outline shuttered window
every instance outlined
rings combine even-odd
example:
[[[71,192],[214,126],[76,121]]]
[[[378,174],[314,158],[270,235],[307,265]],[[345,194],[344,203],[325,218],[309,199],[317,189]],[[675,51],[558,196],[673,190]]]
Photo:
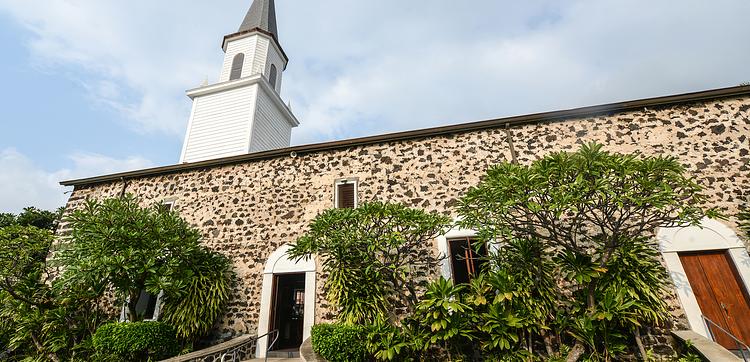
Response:
[[[356,208],[356,181],[345,181],[336,184],[336,208]]]
[[[448,240],[449,243],[453,281],[456,284],[468,283],[472,278],[478,274],[486,261],[485,259],[487,255],[486,246],[482,245],[478,248],[477,240],[470,238],[462,238],[456,239]]]
[[[230,80],[235,80],[241,78],[242,74],[242,70],[244,65],[244,59],[245,57],[243,53],[239,53],[234,57],[231,70],[230,76]]]
[[[276,66],[272,64],[270,68],[269,82],[274,89],[276,88],[277,76],[277,70]]]

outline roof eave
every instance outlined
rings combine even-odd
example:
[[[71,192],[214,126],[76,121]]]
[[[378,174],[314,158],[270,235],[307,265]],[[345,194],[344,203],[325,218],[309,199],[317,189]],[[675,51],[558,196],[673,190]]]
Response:
[[[461,133],[509,125],[519,125],[547,121],[557,121],[565,119],[588,117],[599,114],[621,112],[647,107],[652,107],[695,102],[723,98],[750,95],[750,86],[738,86],[674,95],[612,103],[607,104],[509,117],[445,126],[337,141],[304,145],[243,155],[191,163],[167,166],[73,180],[64,181],[59,184],[66,186],[76,186],[89,185],[139,177],[146,177],[205,168],[229,165],[284,156],[288,156],[293,152],[299,155],[311,153],[372,144],[438,136],[448,134]]]

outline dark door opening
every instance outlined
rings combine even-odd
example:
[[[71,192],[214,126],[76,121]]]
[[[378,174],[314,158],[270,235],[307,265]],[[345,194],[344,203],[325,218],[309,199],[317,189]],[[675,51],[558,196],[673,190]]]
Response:
[[[299,348],[303,341],[304,312],[305,290],[305,274],[283,274],[274,276],[273,297],[271,309],[270,327],[270,331],[279,330],[279,337],[271,350],[275,351]]]
[[[680,253],[679,256],[691,287],[697,300],[702,313],[707,317],[745,343],[750,345],[750,298],[741,281],[742,280],[730,256],[725,250],[720,251],[712,251],[685,253]],[[738,349],[736,342],[723,332],[712,326],[711,331],[716,341],[727,349],[734,350]]]

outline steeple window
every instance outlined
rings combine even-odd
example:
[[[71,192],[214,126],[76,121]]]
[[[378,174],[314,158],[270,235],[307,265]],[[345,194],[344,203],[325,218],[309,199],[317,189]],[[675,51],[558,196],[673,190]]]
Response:
[[[244,64],[244,60],[245,56],[243,53],[239,53],[234,57],[231,70],[230,76],[230,80],[234,80],[238,79],[242,77],[242,71]]]
[[[277,70],[276,66],[272,64],[270,68],[269,81],[271,85],[274,89],[276,88],[277,76]]]

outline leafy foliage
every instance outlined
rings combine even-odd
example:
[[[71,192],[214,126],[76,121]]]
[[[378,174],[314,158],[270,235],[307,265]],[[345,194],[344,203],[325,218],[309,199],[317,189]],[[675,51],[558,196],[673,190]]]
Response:
[[[177,355],[180,351],[174,328],[162,322],[132,322],[128,323],[111,323],[101,326],[92,337],[93,346],[99,358],[109,361],[133,361],[162,360]]]
[[[175,333],[188,345],[206,333],[221,313],[229,297],[229,284],[232,278],[231,265],[226,258],[199,245],[199,233],[175,214],[160,207],[141,208],[136,199],[129,195],[123,198],[100,201],[88,200],[82,209],[72,213],[70,219],[71,234],[65,235],[61,250],[53,249],[52,232],[31,226],[19,226],[18,222],[32,223],[40,219],[36,211],[27,208],[25,217],[14,217],[13,225],[0,228],[0,331],[6,339],[0,338],[0,354],[7,353],[13,358],[31,358],[41,361],[88,359],[93,353],[92,336],[111,315],[106,315],[112,308],[110,291],[116,291],[121,302],[129,298],[130,320],[140,319],[134,309],[142,289],[156,294],[163,290],[166,297],[162,304],[168,320],[174,327],[171,339],[174,344]],[[148,327],[140,336],[148,338],[156,327]]]
[[[444,216],[390,203],[373,202],[364,204],[355,209],[331,209],[318,216],[311,224],[308,230],[289,251],[291,258],[310,258],[315,254],[323,259],[322,269],[328,276],[325,283],[329,301],[339,307],[338,317],[341,321],[351,324],[370,322],[387,315],[400,307],[411,313],[418,300],[418,291],[425,288],[428,274],[436,267],[438,260],[430,248],[431,240],[443,233],[450,221]]]
[[[70,359],[88,353],[86,341],[103,319],[103,314],[97,303],[96,297],[73,289],[52,279],[47,261],[53,243],[50,231],[30,226],[10,226],[0,229],[0,331],[7,340],[1,341],[11,356],[27,356],[42,360],[51,360]]]
[[[71,229],[57,260],[66,267],[62,278],[67,284],[86,286],[94,290],[102,290],[110,286],[122,301],[127,300],[130,321],[136,321],[140,319],[136,312],[136,306],[143,289],[156,296],[161,290],[170,295],[178,295],[188,288],[193,275],[190,268],[192,257],[199,254],[203,248],[199,245],[200,234],[176,214],[158,206],[143,209],[132,195],[101,201],[89,199],[82,208],[73,212],[68,219]]]
[[[42,229],[54,231],[59,223],[62,214],[63,208],[61,208],[54,212],[45,210],[42,210],[35,207],[26,207],[21,213],[17,215],[10,213],[0,213],[0,228],[11,226],[31,226]]]
[[[500,241],[500,257],[495,262],[499,268],[486,276],[497,297],[489,309],[500,322],[483,327],[518,325],[518,329],[491,347],[532,350],[535,338],[541,337],[549,355],[553,344],[547,330],[554,329],[557,346],[564,345],[570,336],[575,343],[568,360],[576,360],[587,350],[592,358],[612,358],[624,352],[633,337],[645,357],[640,337],[640,327],[665,323],[667,319],[666,305],[663,301],[667,279],[651,237],[657,227],[696,225],[705,216],[718,216],[716,210],[702,210],[705,199],[698,184],[688,177],[676,159],[669,157],[643,157],[636,154],[623,155],[604,151],[601,145],[589,144],[574,153],[554,153],[527,166],[505,163],[492,167],[477,187],[471,188],[461,201],[462,227],[477,229],[482,240]],[[515,306],[512,301],[528,298]],[[507,298],[511,303],[497,300]],[[516,340],[525,342],[517,346]]]
[[[340,324],[318,324],[313,327],[311,332],[312,344],[314,351],[327,360],[331,362],[363,362],[367,360],[367,351],[365,341],[367,333],[365,327]]]
[[[199,252],[192,257],[192,261],[188,267],[192,275],[185,290],[165,296],[161,313],[162,320],[176,327],[177,336],[184,340],[193,341],[209,332],[214,323],[221,315],[230,297],[231,289],[232,265],[229,259],[219,253]]]

